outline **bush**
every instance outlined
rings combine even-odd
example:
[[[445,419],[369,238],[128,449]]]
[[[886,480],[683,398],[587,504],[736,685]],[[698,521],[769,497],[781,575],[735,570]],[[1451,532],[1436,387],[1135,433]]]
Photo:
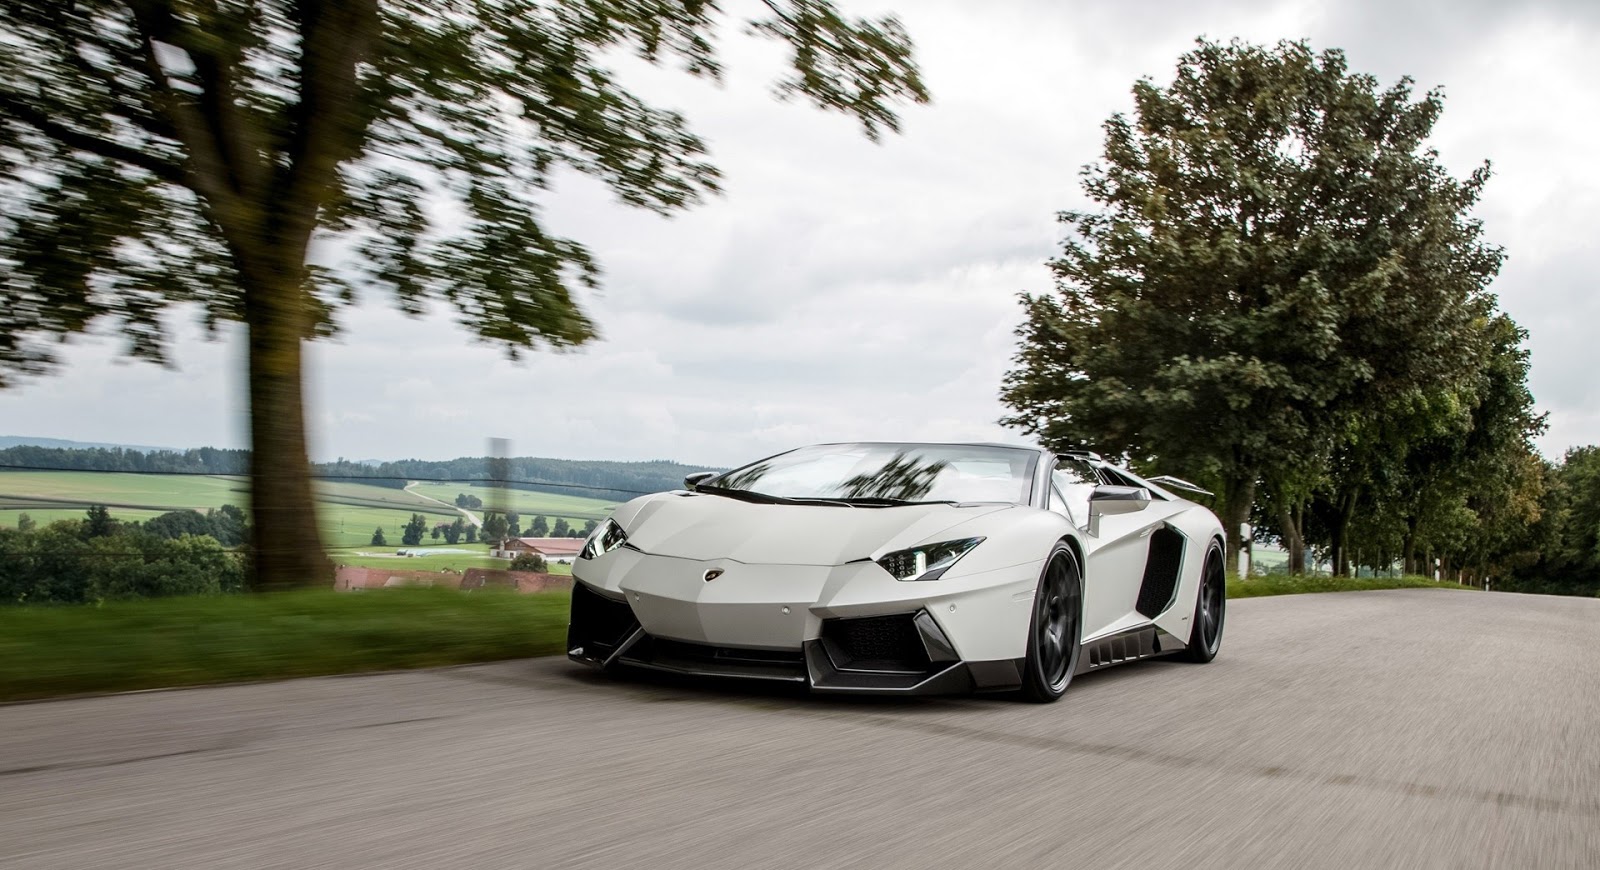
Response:
[[[510,571],[529,571],[543,573],[547,571],[547,563],[542,555],[535,553],[522,553],[513,558],[510,565]]]

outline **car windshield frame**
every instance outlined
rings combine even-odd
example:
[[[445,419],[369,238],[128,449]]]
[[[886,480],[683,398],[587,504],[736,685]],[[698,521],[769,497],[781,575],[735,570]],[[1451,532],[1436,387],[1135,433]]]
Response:
[[[1008,445],[905,442],[843,442],[805,446],[771,456],[722,473],[697,485],[695,490],[750,500],[784,504],[831,505],[857,507],[891,507],[914,504],[1002,503],[1029,506],[1033,502],[1041,453],[1037,449]],[[828,489],[819,485],[802,492],[794,488],[784,489],[781,476],[763,489],[762,482],[776,474],[799,471],[811,465],[846,459],[853,450],[863,452],[848,468],[842,468]],[[1004,462],[1008,476],[1004,478],[974,477],[944,480],[947,470],[960,463]],[[981,492],[984,486],[996,491],[999,482],[1014,489],[1007,495]]]

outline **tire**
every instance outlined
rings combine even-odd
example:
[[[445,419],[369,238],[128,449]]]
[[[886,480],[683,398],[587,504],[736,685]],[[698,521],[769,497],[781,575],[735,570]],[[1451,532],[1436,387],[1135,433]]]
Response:
[[[1021,695],[1027,702],[1048,703],[1059,699],[1071,682],[1079,660],[1082,625],[1082,598],[1083,574],[1076,555],[1066,543],[1057,543],[1046,560],[1035,592],[1032,617],[1030,621]]]
[[[1194,613],[1191,619],[1191,637],[1183,656],[1185,660],[1200,664],[1211,662],[1220,649],[1225,618],[1226,598],[1225,559],[1220,547],[1214,542],[1208,551],[1201,575]]]

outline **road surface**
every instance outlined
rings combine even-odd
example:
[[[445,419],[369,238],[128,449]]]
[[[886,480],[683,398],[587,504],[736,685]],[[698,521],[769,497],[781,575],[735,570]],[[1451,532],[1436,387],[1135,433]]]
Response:
[[[993,698],[847,702],[695,685],[611,681],[554,658],[408,673],[150,693],[0,707],[0,868],[406,868],[1131,867],[1600,867],[1600,601],[1409,589],[1233,601],[1222,655],[1206,667],[1157,661],[1078,678],[1062,703],[1039,707]]]

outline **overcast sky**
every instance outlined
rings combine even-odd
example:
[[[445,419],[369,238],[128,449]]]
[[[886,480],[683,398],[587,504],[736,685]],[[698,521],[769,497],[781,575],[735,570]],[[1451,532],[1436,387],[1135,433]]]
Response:
[[[1552,424],[1540,447],[1553,458],[1572,445],[1600,442],[1594,371],[1600,367],[1600,300],[1591,290],[1596,214],[1600,212],[1600,52],[1600,4],[1573,2],[1142,2],[842,2],[852,12],[896,10],[913,37],[934,104],[903,111],[904,134],[873,145],[848,119],[770,97],[782,60],[777,46],[729,31],[721,46],[729,69],[720,88],[668,70],[641,69],[632,80],[650,100],[685,112],[725,173],[725,195],[670,220],[623,207],[592,181],[564,177],[547,203],[550,228],[588,244],[605,268],[605,291],[589,305],[604,339],[576,353],[533,355],[516,364],[470,338],[445,311],[410,320],[374,295],[346,314],[342,338],[316,345],[309,354],[312,453],[317,458],[434,458],[482,454],[486,436],[509,437],[517,455],[734,464],[812,441],[858,439],[1022,439],[998,426],[998,387],[1013,350],[1017,292],[1048,290],[1058,210],[1083,205],[1078,169],[1100,156],[1100,125],[1111,113],[1131,110],[1130,86],[1142,75],[1164,84],[1196,36],[1264,42],[1308,37],[1315,48],[1343,47],[1354,70],[1446,87],[1446,106],[1434,143],[1458,177],[1488,158],[1495,172],[1479,211],[1491,241],[1507,248],[1509,259],[1495,287],[1504,309],[1531,331],[1533,393]],[[242,343],[237,329],[210,343],[180,316],[172,369],[120,361],[114,338],[79,338],[65,349],[60,372],[0,393],[0,433],[171,446],[246,446]],[[726,0],[734,15],[759,11],[754,0]]]

